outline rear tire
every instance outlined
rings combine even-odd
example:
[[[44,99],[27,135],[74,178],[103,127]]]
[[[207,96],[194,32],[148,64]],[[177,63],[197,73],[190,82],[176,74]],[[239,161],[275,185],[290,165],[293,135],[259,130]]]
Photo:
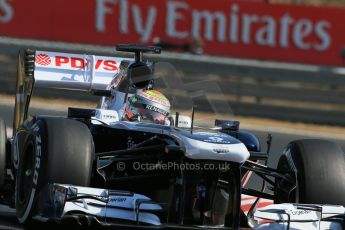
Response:
[[[87,126],[80,122],[71,119],[51,117],[47,117],[38,119],[28,132],[28,135],[24,143],[20,154],[15,193],[16,211],[17,217],[20,223],[30,226],[32,217],[36,214],[34,208],[40,191],[49,183],[55,183],[70,184],[78,186],[90,186],[92,167],[94,156],[93,141],[92,136]]]
[[[280,173],[295,179],[297,175],[297,185],[289,183],[285,180],[280,179],[276,179],[276,186],[275,191],[276,203],[285,203],[289,202],[294,203],[323,204],[345,205],[345,156],[339,145],[333,142],[325,140],[308,139],[306,140],[300,140],[291,142],[286,148],[278,163],[277,169]]]
[[[0,119],[0,188],[2,188],[4,186],[6,177],[6,147],[7,141],[6,126],[4,121],[1,117]]]

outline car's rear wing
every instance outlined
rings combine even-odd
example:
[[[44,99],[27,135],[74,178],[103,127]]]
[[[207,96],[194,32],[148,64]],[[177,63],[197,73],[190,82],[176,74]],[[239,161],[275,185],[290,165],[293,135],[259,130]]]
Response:
[[[119,71],[121,62],[131,62],[135,59],[124,58],[120,57],[101,56],[81,54],[75,54],[54,52],[26,50],[24,53],[20,52],[18,62],[15,107],[14,122],[14,132],[21,125],[26,118],[32,92],[34,86],[40,88],[49,88],[86,91],[99,90],[104,90],[111,81],[116,73]]]
[[[34,73],[35,85],[36,87],[55,88],[90,91],[94,89],[105,89],[113,78],[115,74],[119,71],[120,63],[125,60],[129,60],[128,58],[101,56],[79,54],[75,54],[40,51],[35,51],[34,56]]]

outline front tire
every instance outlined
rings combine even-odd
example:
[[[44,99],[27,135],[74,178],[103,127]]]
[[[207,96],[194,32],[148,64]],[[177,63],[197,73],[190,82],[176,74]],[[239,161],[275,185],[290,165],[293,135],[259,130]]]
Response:
[[[31,128],[27,131],[28,135],[23,145],[20,155],[16,182],[15,197],[17,218],[21,224],[30,225],[32,216],[35,216],[35,203],[41,190],[49,183],[55,183],[70,184],[78,186],[90,186],[92,167],[94,157],[93,142],[92,136],[87,126],[80,122],[71,119],[51,117],[39,118]]]
[[[324,204],[345,205],[345,156],[340,146],[333,142],[325,140],[309,139],[304,140],[299,140],[291,142],[286,148],[278,163],[277,169],[279,173],[288,176],[293,179],[297,179],[297,183],[290,184],[286,180],[276,179],[276,186],[275,191],[276,203],[289,203]]]

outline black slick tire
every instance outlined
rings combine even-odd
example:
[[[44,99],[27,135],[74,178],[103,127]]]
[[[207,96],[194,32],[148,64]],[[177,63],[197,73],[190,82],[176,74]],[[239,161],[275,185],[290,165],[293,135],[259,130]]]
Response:
[[[333,142],[327,140],[309,139],[304,140],[299,140],[289,143],[279,161],[277,166],[278,172],[297,180],[297,183],[292,184],[282,179],[277,179],[275,191],[276,203],[282,203],[289,202],[294,203],[317,204],[324,204],[345,205],[345,156],[339,145]]]
[[[49,183],[53,183],[70,184],[78,186],[89,186],[90,184],[94,155],[93,142],[92,136],[87,126],[80,122],[70,119],[54,117],[42,117],[37,120],[31,128],[27,130],[28,134],[22,148],[20,155],[17,175],[15,192],[16,212],[19,222],[29,227],[35,214],[35,202],[37,201],[40,191]]]

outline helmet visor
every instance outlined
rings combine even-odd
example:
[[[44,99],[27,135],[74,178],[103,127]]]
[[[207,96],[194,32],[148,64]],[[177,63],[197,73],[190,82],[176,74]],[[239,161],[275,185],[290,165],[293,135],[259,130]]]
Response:
[[[142,106],[138,107],[133,106],[129,106],[129,107],[125,109],[126,116],[128,120],[132,121],[136,121],[140,122],[149,123],[161,124],[164,125],[166,116],[159,112],[146,109]]]

